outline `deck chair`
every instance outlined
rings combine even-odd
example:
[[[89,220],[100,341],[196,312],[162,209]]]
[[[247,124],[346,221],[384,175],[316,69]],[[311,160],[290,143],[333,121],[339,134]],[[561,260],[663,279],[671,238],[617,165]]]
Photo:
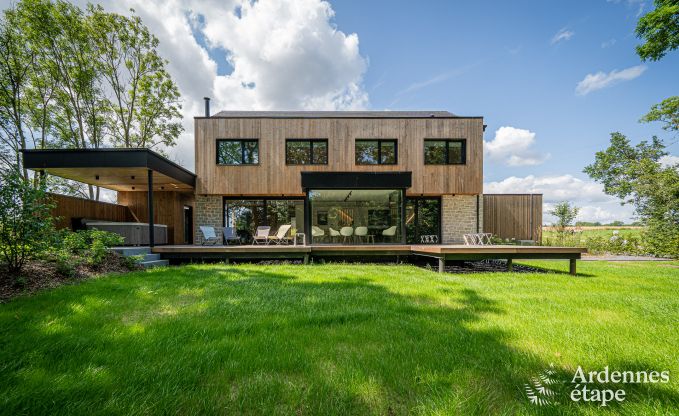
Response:
[[[214,227],[208,226],[200,226],[199,228],[203,236],[203,240],[201,244],[204,245],[213,245],[218,244],[219,240],[216,234]]]
[[[258,227],[257,227],[255,236],[253,236],[253,240],[252,245],[259,244],[268,244],[268,240],[269,234],[271,227],[267,226],[260,226]]]
[[[238,243],[240,242],[240,237],[238,236],[234,227],[223,227],[223,233],[224,239],[227,245],[232,241]]]
[[[285,243],[289,243],[290,239],[287,235],[290,230],[292,226],[289,224],[281,225],[275,235],[271,236],[268,236],[268,243],[272,242],[278,245]]]

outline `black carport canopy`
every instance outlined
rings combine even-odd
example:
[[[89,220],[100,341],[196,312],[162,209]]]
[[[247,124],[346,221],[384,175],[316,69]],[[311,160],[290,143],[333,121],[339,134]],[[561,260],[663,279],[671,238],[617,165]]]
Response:
[[[148,149],[51,149],[45,150],[32,149],[23,151],[24,166],[30,170],[42,171],[65,178],[118,191],[147,191],[149,183],[149,172],[153,172],[152,185],[154,191],[190,191],[194,189],[196,177],[193,173],[155,152]]]

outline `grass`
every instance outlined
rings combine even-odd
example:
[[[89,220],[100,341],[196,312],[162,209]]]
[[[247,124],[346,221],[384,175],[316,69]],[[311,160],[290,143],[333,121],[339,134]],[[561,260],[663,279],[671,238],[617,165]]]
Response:
[[[581,241],[592,237],[602,237],[609,238],[613,236],[615,231],[617,231],[619,237],[623,238],[627,238],[631,237],[640,239],[644,228],[629,228],[621,227],[623,228],[607,227],[588,227],[577,233]],[[558,236],[555,231],[543,229],[543,238],[554,239]]]
[[[110,276],[52,290],[0,305],[0,414],[325,414],[598,414],[603,409],[592,405],[572,405],[563,397],[560,405],[540,408],[528,403],[522,386],[552,362],[560,375],[570,378],[578,365],[588,370],[670,370],[670,384],[625,385],[627,401],[606,407],[604,414],[669,414],[679,409],[679,284],[679,262],[655,263],[580,262],[578,278],[566,274],[567,262],[530,262],[557,272],[546,274],[495,273],[463,275],[439,274],[412,266],[326,264],[305,266],[195,265]]]

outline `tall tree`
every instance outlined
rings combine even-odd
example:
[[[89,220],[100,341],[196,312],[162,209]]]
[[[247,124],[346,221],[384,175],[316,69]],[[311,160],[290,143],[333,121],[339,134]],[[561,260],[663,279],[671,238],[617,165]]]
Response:
[[[88,9],[93,27],[93,32],[103,75],[111,92],[111,105],[113,117],[112,127],[113,145],[121,147],[144,147],[153,148],[159,145],[173,146],[183,129],[179,121],[181,108],[179,91],[166,69],[167,61],[161,58],[157,51],[159,41],[142,22],[138,16],[127,17],[105,12],[102,7],[89,5]]]
[[[636,28],[637,37],[641,38],[644,42],[636,47],[637,53],[642,60],[659,61],[669,52],[679,48],[679,0],[654,0],[655,8],[640,18]],[[664,123],[663,129],[671,131],[679,131],[679,96],[673,96],[652,107],[651,111],[642,118],[642,122],[660,121]]]
[[[667,52],[679,48],[679,0],[654,0],[655,9],[646,14],[639,19],[636,29],[636,36],[646,41],[636,47],[637,53],[643,61],[648,60],[657,61],[664,57]]]
[[[7,9],[0,23],[0,86],[0,135],[2,150],[0,160],[5,168],[15,169],[25,180],[28,175],[27,170],[21,166],[21,150],[27,148],[27,142],[25,125],[29,107],[26,96],[30,74],[35,58],[33,51],[29,48],[24,35],[20,28],[20,23],[16,9]]]
[[[679,257],[679,171],[676,166],[663,166],[659,160],[667,154],[663,142],[654,137],[651,142],[643,141],[634,147],[624,135],[612,132],[610,145],[606,150],[597,152],[594,163],[583,169],[590,177],[604,185],[604,192],[619,198],[626,204],[633,204],[643,224],[647,226],[647,242],[656,254]]]

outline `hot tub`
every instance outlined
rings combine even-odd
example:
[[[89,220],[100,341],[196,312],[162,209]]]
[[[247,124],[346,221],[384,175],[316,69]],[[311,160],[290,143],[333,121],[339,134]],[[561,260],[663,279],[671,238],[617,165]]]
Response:
[[[149,244],[149,224],[145,223],[125,222],[113,222],[87,221],[85,225],[87,229],[94,229],[116,233],[124,237],[124,245],[129,245],[136,246]],[[154,224],[154,244],[167,244],[167,225],[161,224]]]

